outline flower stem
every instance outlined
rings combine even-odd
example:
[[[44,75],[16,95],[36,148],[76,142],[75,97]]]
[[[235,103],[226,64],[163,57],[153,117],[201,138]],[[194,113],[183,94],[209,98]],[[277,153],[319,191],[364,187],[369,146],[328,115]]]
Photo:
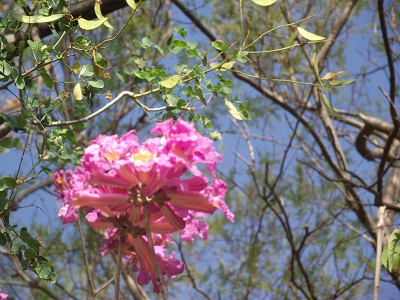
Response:
[[[115,300],[117,300],[119,299],[120,281],[120,276],[122,269],[122,245],[124,237],[120,237],[119,242],[118,248],[117,263],[117,267],[115,277]]]
[[[78,223],[78,226],[80,235],[80,239],[82,248],[82,252],[84,259],[87,275],[88,283],[89,281],[90,291],[90,299],[95,299],[96,295],[94,284],[91,274],[89,263],[87,255],[83,233],[82,226],[79,214],[77,219]]]
[[[144,218],[146,233],[148,240],[150,251],[150,252],[155,270],[156,279],[160,289],[162,297],[163,300],[168,300],[168,297],[166,288],[164,284],[162,275],[157,260],[154,248],[154,246],[150,229],[149,215],[149,211],[148,204],[144,205]]]

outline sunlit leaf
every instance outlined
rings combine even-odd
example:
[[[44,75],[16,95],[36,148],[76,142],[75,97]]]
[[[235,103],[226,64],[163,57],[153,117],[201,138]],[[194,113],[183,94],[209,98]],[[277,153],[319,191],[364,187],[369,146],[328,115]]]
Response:
[[[278,1],[276,0],[251,0],[255,3],[261,6],[268,6],[273,4]]]
[[[174,75],[166,79],[159,82],[159,86],[160,85],[166,88],[174,88],[178,83],[180,79],[180,76],[178,75]]]
[[[38,16],[28,16],[16,14],[11,14],[13,18],[14,18],[20,22],[25,23],[33,24],[38,23],[47,23],[55,21],[63,17],[65,15],[61,14],[55,14],[48,16],[36,15]]]
[[[233,68],[235,62],[226,62],[222,64],[212,62],[211,64],[210,62],[210,67],[214,69],[216,69],[223,72],[223,71],[227,71]]]
[[[104,18],[105,18],[102,13],[101,10],[101,5],[100,3],[96,1],[95,4],[94,10],[95,10],[96,17],[100,20]],[[104,21],[104,25],[109,28],[111,29],[115,29],[114,28],[107,20],[105,23]]]
[[[82,87],[81,87],[80,83],[77,83],[73,89],[73,93],[75,100],[79,101],[83,99]]]
[[[102,88],[104,87],[104,83],[103,80],[102,80],[98,79],[100,80],[88,81],[88,83],[89,85],[95,88]]]
[[[345,86],[350,84],[354,82],[355,80],[356,79],[342,80],[338,80],[334,79],[334,80],[329,81],[329,85],[334,86]]]
[[[104,23],[106,22],[108,18],[105,18],[97,20],[87,20],[83,18],[79,18],[78,20],[78,24],[81,29],[86,30],[93,30],[99,27]]]
[[[212,140],[217,141],[222,139],[222,136],[220,132],[216,131],[212,132],[210,132],[209,135]]]
[[[313,57],[313,66],[314,72],[319,84],[322,86],[321,78],[320,78],[318,62],[318,57],[317,52],[314,52]]]
[[[246,120],[247,118],[232,104],[229,100],[225,99],[225,104],[229,113],[236,119],[241,120]]]
[[[297,29],[300,35],[307,39],[311,41],[318,41],[323,40],[326,38],[321,36],[320,36],[310,32],[300,27],[297,27]]]
[[[166,101],[170,106],[175,107],[177,106],[179,99],[179,97],[177,95],[173,94],[167,94],[165,98]]]
[[[324,92],[320,90],[319,91],[321,96],[321,100],[326,109],[327,109],[328,113],[335,117],[339,118],[342,116],[337,112],[335,111],[329,100],[326,96]]]
[[[19,74],[20,75],[18,75],[14,78],[15,84],[15,86],[19,89],[23,89],[25,86],[25,81],[23,76]]]
[[[126,0],[127,4],[133,9],[136,9],[137,8],[137,4],[136,4],[135,0]]]

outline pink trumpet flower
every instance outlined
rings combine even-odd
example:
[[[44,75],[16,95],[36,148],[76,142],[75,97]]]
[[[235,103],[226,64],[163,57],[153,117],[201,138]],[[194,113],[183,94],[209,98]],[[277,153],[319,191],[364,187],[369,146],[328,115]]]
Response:
[[[1,291],[1,288],[0,290],[0,300],[4,300],[8,298],[8,294],[6,294]]]
[[[64,224],[74,222],[77,218],[77,211],[82,208],[86,215],[86,220],[92,227],[107,230],[109,236],[105,241],[103,252],[115,252],[116,241],[122,241],[123,257],[135,265],[140,264],[138,279],[139,284],[146,284],[152,280],[154,290],[159,291],[155,278],[154,267],[149,254],[150,250],[145,230],[144,206],[148,206],[151,235],[159,242],[154,244],[156,255],[162,274],[171,278],[183,271],[183,264],[172,256],[165,258],[165,243],[173,232],[179,231],[183,241],[193,241],[198,234],[204,240],[208,235],[208,225],[200,219],[220,209],[230,222],[234,222],[234,216],[225,203],[224,199],[227,186],[223,180],[215,178],[216,165],[222,158],[212,145],[212,140],[199,134],[193,125],[182,120],[170,119],[156,125],[152,132],[156,137],[150,138],[140,144],[136,135],[131,131],[121,137],[100,135],[85,150],[81,162],[82,166],[74,170],[60,171],[54,174],[54,182],[58,198],[63,201],[59,214]],[[199,163],[206,167],[204,173],[199,169]]]

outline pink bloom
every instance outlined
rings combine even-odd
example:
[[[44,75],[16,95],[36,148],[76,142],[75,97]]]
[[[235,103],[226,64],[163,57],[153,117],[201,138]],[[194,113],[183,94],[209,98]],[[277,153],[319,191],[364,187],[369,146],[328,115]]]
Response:
[[[8,298],[8,295],[4,293],[3,294],[0,288],[0,300],[4,300]]]
[[[58,195],[57,199],[62,201],[62,206],[59,212],[64,224],[74,222],[77,218],[77,209],[83,209],[86,213],[86,220],[92,227],[108,230],[109,236],[105,241],[103,252],[114,252],[118,247],[119,240],[123,241],[123,256],[132,262],[135,270],[139,271],[138,280],[139,284],[147,284],[151,279],[155,290],[159,290],[155,278],[155,270],[150,255],[150,250],[145,232],[144,213],[144,206],[148,206],[150,229],[159,242],[155,243],[155,250],[162,274],[171,278],[183,271],[183,264],[176,260],[173,255],[166,259],[164,245],[170,233],[179,231],[183,241],[193,241],[198,234],[203,240],[208,238],[208,225],[199,219],[220,209],[230,222],[234,222],[234,216],[225,203],[224,198],[227,186],[223,180],[215,178],[216,164],[222,157],[212,145],[212,140],[201,135],[195,130],[194,125],[179,119],[175,122],[171,119],[156,125],[152,132],[156,137],[150,138],[140,144],[136,135],[131,131],[121,137],[100,135],[85,150],[81,161],[82,167],[75,170],[60,171],[54,174],[54,182]],[[199,164],[205,166],[205,174],[200,170]]]

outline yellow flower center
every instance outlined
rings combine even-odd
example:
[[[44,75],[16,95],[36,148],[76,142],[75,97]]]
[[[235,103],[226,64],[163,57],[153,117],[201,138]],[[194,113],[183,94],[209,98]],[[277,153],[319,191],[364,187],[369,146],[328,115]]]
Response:
[[[131,155],[130,160],[133,161],[138,161],[145,162],[149,159],[152,158],[152,159],[156,158],[156,155],[153,153],[147,150],[141,150]]]

